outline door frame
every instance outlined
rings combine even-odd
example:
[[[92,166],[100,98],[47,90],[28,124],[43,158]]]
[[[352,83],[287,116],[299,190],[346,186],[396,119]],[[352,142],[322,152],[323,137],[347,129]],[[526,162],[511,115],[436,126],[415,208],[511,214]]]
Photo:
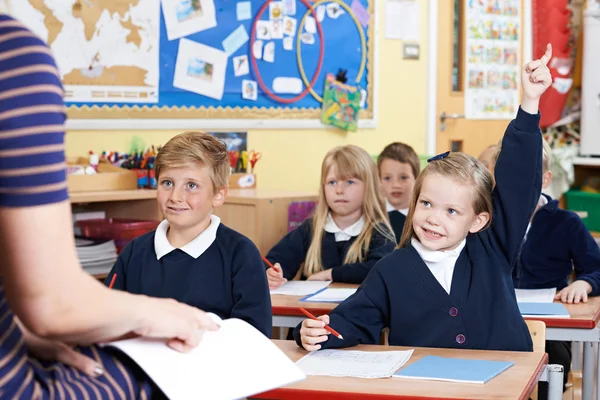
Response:
[[[426,114],[427,118],[426,131],[426,155],[436,155],[438,118],[437,101],[437,88],[438,84],[437,80],[438,48],[438,1],[452,1],[450,0],[428,0],[428,38],[427,85],[427,107]],[[532,6],[532,0],[521,0],[523,17],[523,25],[521,31],[522,39],[523,57],[522,62],[526,62],[532,59],[533,53]]]

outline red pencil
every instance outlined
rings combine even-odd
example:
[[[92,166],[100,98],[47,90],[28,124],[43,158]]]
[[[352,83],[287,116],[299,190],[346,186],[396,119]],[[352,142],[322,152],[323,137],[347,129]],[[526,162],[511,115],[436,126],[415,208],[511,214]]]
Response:
[[[116,273],[115,273],[112,278],[109,286],[109,289],[112,289],[114,285],[117,275]]]
[[[328,325],[327,326],[326,324],[324,328],[335,336],[339,339],[343,339],[343,336],[336,331]],[[303,308],[300,308],[300,311],[309,318],[314,320],[319,321],[315,316]]]
[[[275,271],[280,272],[280,270],[273,265],[265,256],[262,256],[263,261],[271,268],[273,268]]]

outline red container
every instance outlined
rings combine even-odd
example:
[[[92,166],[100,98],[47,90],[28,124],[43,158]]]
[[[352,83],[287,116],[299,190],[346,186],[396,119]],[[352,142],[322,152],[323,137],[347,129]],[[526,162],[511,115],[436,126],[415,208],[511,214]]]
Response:
[[[76,223],[81,230],[81,235],[85,237],[101,239],[110,239],[114,240],[119,254],[127,244],[134,239],[144,234],[156,229],[160,221],[149,221],[126,219],[111,218],[109,219],[101,219],[78,221]]]

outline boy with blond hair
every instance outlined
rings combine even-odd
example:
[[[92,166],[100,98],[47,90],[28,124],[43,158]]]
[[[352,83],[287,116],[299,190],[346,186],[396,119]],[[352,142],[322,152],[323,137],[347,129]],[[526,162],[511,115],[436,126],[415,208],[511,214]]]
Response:
[[[213,209],[222,205],[225,201],[230,170],[226,145],[211,135],[201,132],[186,132],[174,137],[164,146],[156,157],[155,170],[158,183],[157,201],[164,218],[156,230],[135,239],[124,249],[106,280],[107,285],[116,274],[114,288],[133,293],[157,297],[172,298],[215,314],[222,318],[238,318],[246,321],[270,338],[272,327],[272,320],[270,296],[261,256],[255,245],[246,237],[222,224],[217,216],[212,214]]]

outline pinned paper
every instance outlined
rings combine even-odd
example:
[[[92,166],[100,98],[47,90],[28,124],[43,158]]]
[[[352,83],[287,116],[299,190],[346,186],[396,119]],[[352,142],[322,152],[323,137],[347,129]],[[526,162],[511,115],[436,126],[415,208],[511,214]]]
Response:
[[[280,94],[300,94],[302,91],[302,80],[298,78],[294,77],[276,77],[273,81],[273,92]]]
[[[253,43],[252,54],[253,52],[253,57],[258,60],[258,59],[262,59],[263,47],[263,41],[261,40],[257,40]]]
[[[269,5],[269,16],[270,20],[282,20],[284,13],[283,7],[283,2],[281,1],[272,1]]]
[[[261,20],[256,22],[256,29],[257,39],[264,40],[270,40],[271,38],[271,28],[272,26],[271,21],[263,21]]]
[[[263,60],[267,62],[273,63],[275,59],[275,43],[273,42],[268,42],[264,47]]]
[[[556,89],[560,94],[566,94],[569,90],[571,88],[573,81],[571,78],[564,78],[556,77],[555,79],[554,77],[554,82],[552,83],[552,87]]]
[[[172,40],[215,27],[217,24],[216,17],[216,13],[213,0],[198,0],[194,1],[188,0],[180,1],[161,1],[167,34],[168,40]]]
[[[237,77],[249,74],[249,67],[248,56],[246,55],[241,55],[243,56],[233,57],[232,62],[233,62],[234,74]]]
[[[282,21],[272,21],[271,30],[271,38],[274,39],[282,39],[284,34],[283,29]]]
[[[228,54],[222,51],[184,38],[179,41],[173,84],[174,87],[192,92],[216,99],[221,100],[223,93],[226,73]]]
[[[361,96],[359,105],[361,108],[365,108],[366,104],[367,91],[365,89],[362,89],[360,90]]]
[[[313,17],[309,16],[307,17],[306,18],[304,27],[307,33],[315,34],[317,32],[316,21]]]
[[[291,17],[285,16],[283,20],[283,33],[290,36],[295,36],[296,34],[297,21],[295,18]]]
[[[345,13],[345,12],[338,3],[330,3],[326,5],[327,13],[327,14],[329,18],[336,19],[338,18]]]
[[[550,68],[556,69],[559,74],[562,75],[568,75],[570,72],[573,64],[573,60],[569,58],[564,58],[554,57],[550,62]]]
[[[351,9],[356,17],[357,19],[363,27],[367,27],[370,19],[370,15],[366,8],[364,7],[360,1],[361,0],[353,0],[351,4]]]
[[[252,2],[248,1],[237,2],[236,7],[237,19],[238,21],[251,19],[252,15],[251,12],[251,3]]]
[[[285,37],[283,40],[283,46],[284,50],[293,50],[293,37]]]
[[[333,126],[350,131],[356,131],[358,115],[360,108],[360,102],[361,94],[358,87],[347,85],[337,81],[335,76],[331,73],[326,76],[324,91],[321,116],[321,120],[324,124]]]
[[[283,10],[285,15],[287,15],[292,16],[296,14],[296,0],[284,0],[283,3]]]
[[[222,43],[224,49],[229,56],[234,53],[250,39],[245,28],[243,25],[241,25],[233,31]]]
[[[319,5],[316,10],[317,19],[319,22],[323,22],[326,12],[326,5]]]
[[[304,33],[301,35],[301,39],[302,43],[311,45],[315,43],[315,40],[314,35],[313,35],[309,33]]]
[[[250,80],[244,80],[246,79],[242,80],[242,97],[243,99],[256,101],[257,99],[257,85],[256,81]]]

